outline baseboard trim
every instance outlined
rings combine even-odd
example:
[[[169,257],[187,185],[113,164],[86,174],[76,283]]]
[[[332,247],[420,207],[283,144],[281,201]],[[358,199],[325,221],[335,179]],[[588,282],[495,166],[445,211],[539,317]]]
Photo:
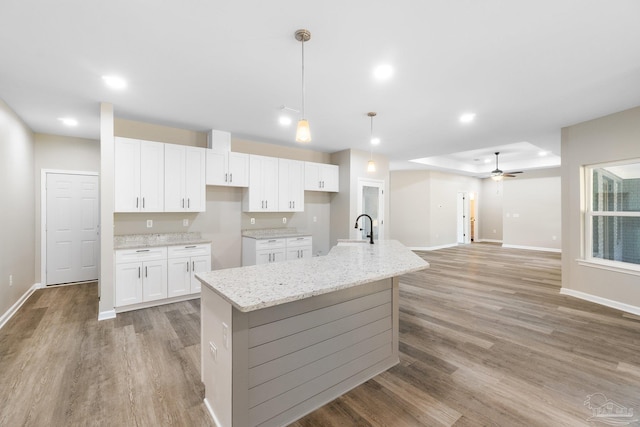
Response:
[[[409,247],[407,248],[413,251],[430,251],[435,250],[448,248],[458,246],[457,242],[452,244],[442,245],[437,246],[421,247]]]
[[[222,425],[217,418],[209,402],[205,396],[204,401],[204,403],[206,408],[214,423],[217,427],[222,427]]]
[[[563,294],[612,308],[629,313],[640,316],[640,307],[635,306],[623,303],[605,298],[567,288],[560,288],[560,294]]]
[[[169,298],[150,301],[141,303],[118,307],[114,309],[115,313],[119,313],[158,306],[163,305],[186,301],[194,299],[198,299],[201,297],[201,293],[197,293],[184,295]]]
[[[503,249],[504,248],[519,249],[529,250],[542,251],[548,252],[561,253],[561,249],[553,248],[538,247],[532,246],[511,245],[509,244],[502,244]]]
[[[475,239],[474,242],[479,243],[484,243],[482,242],[491,243],[500,243],[504,242],[502,240],[492,239]]]
[[[113,310],[109,310],[101,312],[99,312],[98,317],[98,321],[99,321],[117,318],[116,317],[116,313],[115,309]]]
[[[0,318],[0,330],[4,326],[34,292],[41,287],[41,283],[35,283],[10,307],[8,311],[3,314]]]

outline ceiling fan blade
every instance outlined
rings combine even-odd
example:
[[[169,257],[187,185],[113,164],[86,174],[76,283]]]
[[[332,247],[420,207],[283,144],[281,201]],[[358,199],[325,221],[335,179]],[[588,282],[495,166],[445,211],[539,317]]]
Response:
[[[508,174],[504,174],[501,176],[506,177],[516,177],[516,175]]]
[[[513,172],[509,171],[511,172],[506,172],[504,173],[513,174],[520,174],[524,172],[522,171],[515,171]]]

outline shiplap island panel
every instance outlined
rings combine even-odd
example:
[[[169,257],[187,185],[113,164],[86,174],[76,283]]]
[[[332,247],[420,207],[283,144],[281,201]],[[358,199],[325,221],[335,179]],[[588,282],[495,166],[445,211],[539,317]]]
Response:
[[[396,241],[380,241],[373,245],[363,244],[334,247],[327,256],[202,273],[196,275],[202,283],[202,379],[205,385],[205,404],[219,426],[273,426],[286,425],[398,363],[398,276],[429,267],[426,262]]]

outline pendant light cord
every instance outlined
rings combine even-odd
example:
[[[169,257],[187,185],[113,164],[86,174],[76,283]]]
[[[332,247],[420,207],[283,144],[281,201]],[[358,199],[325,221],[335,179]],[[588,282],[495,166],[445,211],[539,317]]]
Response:
[[[301,42],[302,46],[302,118],[304,119],[306,118],[305,113],[305,72],[304,45],[304,35]]]

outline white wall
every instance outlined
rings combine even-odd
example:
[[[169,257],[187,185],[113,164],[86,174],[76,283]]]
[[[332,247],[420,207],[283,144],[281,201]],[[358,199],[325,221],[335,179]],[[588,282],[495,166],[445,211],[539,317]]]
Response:
[[[408,247],[421,248],[430,248],[457,244],[457,198],[459,192],[475,193],[478,212],[483,204],[483,195],[481,191],[481,179],[435,171],[421,170],[419,171],[391,171],[390,176],[390,221],[392,225],[390,238],[398,240]],[[480,214],[477,221],[483,221]]]
[[[44,134],[35,134],[34,180],[35,184],[35,267],[36,282],[41,282],[41,245],[42,241],[41,230],[41,175],[43,169],[71,171],[100,172],[100,141],[85,139]]]
[[[502,242],[503,238],[503,201],[504,187],[503,182],[496,182],[489,178],[482,180],[481,187],[481,202],[478,207],[478,211],[477,236],[475,240],[479,242],[485,241],[496,242]]]
[[[0,99],[0,198],[1,202],[0,213],[0,319],[36,282],[34,270],[35,256],[35,236],[34,232],[35,210],[35,186],[33,173],[34,165],[34,134],[4,101]],[[13,276],[12,286],[9,285],[9,275]]]
[[[581,201],[582,193],[582,166],[593,164],[640,158],[640,107],[631,109],[562,129],[562,253],[562,283],[563,291],[575,292],[635,308],[635,312],[640,313],[640,276],[631,274],[581,265],[576,261],[582,258],[583,218]]]

